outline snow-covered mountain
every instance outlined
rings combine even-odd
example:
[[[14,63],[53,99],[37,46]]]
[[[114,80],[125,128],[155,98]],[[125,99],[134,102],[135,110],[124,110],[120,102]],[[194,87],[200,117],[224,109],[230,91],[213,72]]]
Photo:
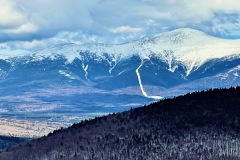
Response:
[[[201,78],[217,75],[223,72],[227,72],[237,66],[240,58],[240,40],[228,40],[216,38],[199,31],[191,29],[183,28],[157,35],[140,39],[133,42],[118,45],[90,44],[79,45],[75,44],[64,44],[47,48],[30,54],[26,56],[8,58],[5,62],[9,65],[9,70],[5,70],[1,68],[2,74],[5,78],[10,77],[14,71],[19,70],[23,71],[23,68],[31,69],[39,74],[43,74],[50,66],[55,68],[55,72],[46,74],[57,74],[53,76],[67,77],[69,81],[78,81],[82,84],[99,87],[105,89],[105,84],[108,89],[116,89],[138,84],[144,96],[147,96],[143,85],[150,85],[170,88],[180,84]],[[39,70],[34,69],[37,64]],[[38,80],[38,76],[36,78],[32,80]],[[127,85],[121,85],[120,83]]]
[[[88,52],[88,56],[92,59],[98,61],[108,60],[105,58],[110,58],[109,65],[114,68],[115,63],[119,62],[120,60],[127,59],[135,55],[140,57],[142,59],[149,59],[153,57],[156,57],[167,63],[169,66],[168,70],[173,72],[175,67],[173,64],[174,61],[185,66],[187,75],[194,69],[197,69],[207,61],[214,59],[227,57],[232,56],[239,56],[240,48],[239,44],[240,40],[229,40],[221,39],[207,35],[205,33],[192,29],[184,28],[149,37],[145,37],[139,40],[132,42],[124,44],[116,45],[94,44],[77,45],[75,44],[65,44],[48,48],[33,54],[39,60],[44,57],[52,58],[57,55],[62,55],[67,58],[68,62],[72,62],[76,57],[82,61],[83,57],[82,53]]]
[[[69,110],[74,110],[80,106],[81,110],[92,112],[110,112],[127,107],[132,107],[147,103],[155,99],[174,96],[185,93],[209,88],[224,87],[235,85],[240,85],[240,40],[229,40],[216,38],[199,31],[191,29],[183,28],[160,34],[143,38],[132,42],[117,45],[97,44],[63,44],[49,47],[35,52],[23,51],[13,51],[8,48],[1,47],[0,54],[0,86],[2,91],[0,99],[3,111],[18,111],[27,112],[52,111],[61,110],[65,113]]]

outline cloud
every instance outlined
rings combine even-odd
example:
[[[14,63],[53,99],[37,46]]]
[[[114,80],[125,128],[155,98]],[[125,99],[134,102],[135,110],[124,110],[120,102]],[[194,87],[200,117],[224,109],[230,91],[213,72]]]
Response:
[[[38,29],[38,26],[37,26],[31,21],[30,16],[24,9],[22,6],[13,0],[0,0],[0,41],[4,41],[11,40],[26,38],[26,34],[30,34],[37,33]]]
[[[110,32],[115,33],[127,33],[136,32],[140,32],[144,30],[143,28],[132,27],[128,26],[119,26],[121,27],[111,28],[109,30]]]
[[[15,28],[2,29],[1,32],[8,34],[22,34],[29,33],[33,33],[37,32],[38,28],[38,27],[33,24],[28,22],[29,23],[25,23]]]
[[[89,28],[93,24],[93,20],[91,16],[91,12],[93,9],[94,11],[97,6],[97,0],[80,0],[82,1],[76,0],[60,0],[62,1],[56,0],[33,0],[35,1],[29,0],[21,0],[21,4],[28,10],[32,13],[35,19],[37,24],[42,28],[39,28],[43,31],[55,31],[72,30],[76,30]]]
[[[236,31],[238,27],[238,23],[233,21],[223,22],[217,22],[219,15],[228,17],[232,14],[240,14],[240,0],[191,0],[166,0],[162,1],[158,0],[74,0],[6,0],[0,0],[0,41],[21,40],[26,40],[30,41],[50,38],[63,33],[70,34],[69,36],[65,35],[65,41],[71,40],[75,41],[88,42],[90,38],[92,42],[106,41],[113,42],[122,42],[137,38],[145,35],[149,35],[181,27],[187,27],[196,28],[208,32],[217,33],[223,32],[220,28],[224,29],[229,28],[225,34],[238,35],[240,33]]]
[[[8,0],[0,0],[0,16],[1,14],[0,23],[0,28],[8,28],[8,27],[12,28],[17,27],[17,26],[22,24],[25,23],[26,19],[26,17],[17,7],[13,2],[14,1]]]
[[[93,21],[91,20],[90,13],[90,8],[95,6],[94,4],[94,0],[90,2],[86,0],[71,0],[71,3],[67,0],[53,0],[49,1],[45,0],[20,0],[22,1],[14,0],[0,0],[0,41],[17,40],[25,40],[29,37],[29,40],[45,38],[51,37],[61,31],[67,30],[68,31],[72,31],[81,29],[86,31],[88,27],[89,28]]]
[[[212,20],[213,26],[212,28],[214,33],[219,36],[225,38],[226,36],[232,38],[239,38],[240,32],[239,27],[240,29],[240,14],[226,14],[222,15],[223,14],[219,15],[215,15],[217,16]]]
[[[47,47],[47,43],[43,41],[35,40],[31,41],[29,41],[17,42],[12,44],[8,44],[12,47],[10,48],[16,48],[26,50],[34,50],[40,48]]]

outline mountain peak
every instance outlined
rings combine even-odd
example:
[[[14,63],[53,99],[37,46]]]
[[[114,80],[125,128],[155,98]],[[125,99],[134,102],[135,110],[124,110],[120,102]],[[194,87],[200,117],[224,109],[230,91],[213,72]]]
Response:
[[[175,29],[171,31],[167,32],[164,33],[178,33],[193,34],[205,34],[206,36],[206,33],[202,32],[202,31],[190,28],[177,28],[179,29]]]
[[[186,45],[191,42],[199,41],[199,39],[208,38],[210,38],[211,39],[215,37],[210,36],[205,33],[201,31],[189,28],[179,28],[181,29],[177,29],[159,34],[145,37],[139,40],[138,39],[139,45],[143,45],[149,43],[157,44],[162,45],[160,44],[177,45]]]

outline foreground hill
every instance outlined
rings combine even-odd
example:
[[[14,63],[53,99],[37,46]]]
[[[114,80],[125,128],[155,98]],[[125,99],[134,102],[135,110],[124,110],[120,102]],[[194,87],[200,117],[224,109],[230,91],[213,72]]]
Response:
[[[124,112],[96,118],[95,119],[83,121],[68,128],[55,131],[47,136],[14,147],[0,153],[0,159],[9,160],[52,160],[59,159],[70,160],[74,159],[117,160],[136,159],[140,160],[149,159],[153,160],[162,159],[192,159],[240,159],[240,139],[239,135],[240,131],[240,87],[227,89],[217,89],[189,94],[171,99],[162,100],[144,107],[134,109]]]

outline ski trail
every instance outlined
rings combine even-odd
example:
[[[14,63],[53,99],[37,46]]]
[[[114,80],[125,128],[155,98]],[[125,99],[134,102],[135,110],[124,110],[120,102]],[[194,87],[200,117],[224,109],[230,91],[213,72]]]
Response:
[[[143,87],[140,75],[139,70],[142,66],[144,63],[142,59],[140,66],[136,69],[136,73],[138,78],[138,80],[142,94],[144,95],[142,96],[148,97],[148,96]]]
[[[139,71],[139,70],[142,66],[144,64],[144,60],[141,60],[141,62],[140,66],[136,69],[136,73],[138,78],[139,85],[142,93],[144,97],[155,99],[161,99],[164,97],[158,96],[150,96],[146,93],[142,84],[141,77]]]

